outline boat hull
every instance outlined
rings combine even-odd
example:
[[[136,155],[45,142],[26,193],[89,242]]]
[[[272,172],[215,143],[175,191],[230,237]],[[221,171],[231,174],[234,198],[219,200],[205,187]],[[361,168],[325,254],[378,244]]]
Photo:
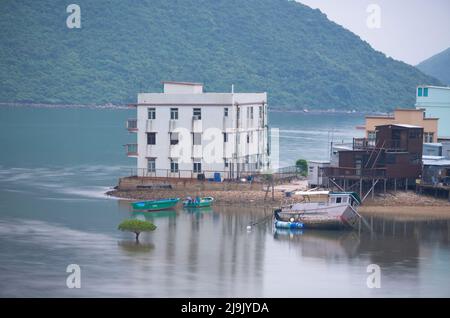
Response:
[[[187,208],[201,208],[210,207],[212,204],[214,200],[212,197],[208,197],[206,198],[202,198],[199,202],[193,201],[187,201],[183,202],[183,206]]]
[[[175,207],[178,202],[179,202],[179,198],[174,199],[156,200],[146,201],[134,202],[131,204],[134,210],[149,211],[156,211],[168,209]]]
[[[359,216],[351,206],[347,205],[337,205],[335,206],[327,206],[315,207],[311,209],[305,209],[305,207],[298,209],[299,205],[296,210],[283,210],[279,209],[274,211],[276,222],[278,221],[294,223],[302,223],[304,229],[315,229],[338,230],[355,228],[358,224],[359,220]]]

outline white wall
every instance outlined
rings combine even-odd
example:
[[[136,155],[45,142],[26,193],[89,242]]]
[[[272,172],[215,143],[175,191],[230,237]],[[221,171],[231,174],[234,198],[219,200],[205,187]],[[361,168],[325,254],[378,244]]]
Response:
[[[262,119],[259,118],[259,107],[261,102],[266,104],[267,98],[266,93],[237,94],[227,93],[158,94],[152,93],[138,94],[137,118],[138,126],[137,138],[138,146],[137,166],[141,172],[147,169],[147,157],[156,157],[156,169],[170,169],[170,157],[179,157],[179,169],[192,171],[193,167],[192,157],[202,156],[202,170],[223,171],[230,169],[225,167],[223,158],[228,158],[230,163],[236,162],[233,158],[233,154],[237,151],[240,158],[236,161],[244,163],[246,154],[252,156],[250,160],[255,160],[259,154],[263,165],[267,160],[267,134],[264,128],[267,123],[267,107],[264,106]],[[192,131],[202,132],[202,146],[192,146]],[[179,132],[180,136],[179,145],[170,145],[170,138],[169,131]],[[147,145],[147,132],[156,132],[156,145]],[[178,108],[178,120],[170,121],[170,108]],[[202,119],[193,121],[193,108],[200,108]],[[156,120],[148,120],[148,108],[156,108]],[[237,107],[240,108],[239,130],[236,130],[237,122]],[[212,138],[217,138],[220,147],[212,147]],[[223,143],[223,132],[228,132],[228,143]],[[251,142],[247,144],[247,134],[253,134]],[[228,108],[228,117],[224,117],[224,108]],[[253,119],[250,118],[250,107],[253,107]],[[187,177],[191,177],[190,172],[182,172]],[[240,140],[236,148],[236,140]],[[180,154],[180,149],[184,150]]]
[[[439,118],[438,125],[438,137],[450,137],[450,87],[442,87],[422,86],[418,86],[421,88],[428,87],[428,97],[422,96],[418,96],[418,92],[416,89],[416,108],[424,108],[427,117],[434,117]]]

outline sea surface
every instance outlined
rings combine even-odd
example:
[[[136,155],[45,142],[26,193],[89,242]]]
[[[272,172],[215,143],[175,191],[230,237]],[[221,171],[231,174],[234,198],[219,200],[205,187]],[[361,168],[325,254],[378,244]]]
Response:
[[[133,109],[69,108],[46,108],[1,106],[0,111],[0,297],[316,297],[450,297],[450,218],[435,218],[423,219],[370,216],[366,219],[373,225],[373,232],[274,231],[270,219],[270,210],[240,207],[216,207],[200,211],[178,209],[155,213],[132,213],[127,202],[104,196],[104,192],[116,184],[118,177],[126,175],[135,164],[135,159],[127,158],[123,144],[135,141],[136,136],[125,131],[125,119],[136,117]],[[280,129],[280,159],[282,166],[292,165],[297,158],[328,160],[330,142],[351,141],[352,137],[363,135],[355,127],[364,123],[363,115],[353,114],[274,113],[270,114],[270,126]],[[141,235],[141,243],[136,246],[133,235],[117,231],[117,224],[128,218],[148,219],[159,227],[153,233]],[[80,288],[67,288],[69,274],[66,270],[71,263],[80,267]],[[379,284],[374,284],[373,277],[373,268],[380,268]],[[248,224],[254,224],[251,230],[247,230]]]

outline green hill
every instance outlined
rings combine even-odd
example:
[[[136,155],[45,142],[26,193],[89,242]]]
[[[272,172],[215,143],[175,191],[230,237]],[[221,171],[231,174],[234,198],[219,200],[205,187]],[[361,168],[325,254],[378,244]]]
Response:
[[[450,85],[450,47],[445,50],[418,64],[417,67],[419,69],[424,73],[434,77],[438,79],[446,85]]]
[[[229,91],[233,82],[237,91],[268,91],[271,107],[376,110],[385,110],[400,106],[413,106],[416,84],[440,84],[437,80],[404,63],[396,61],[374,50],[357,36],[329,20],[321,12],[292,1],[280,0],[76,0],[81,8],[81,29],[66,28],[66,6],[71,2],[56,0],[1,0],[0,8],[0,102],[31,102],[81,104],[125,103],[134,102],[139,91],[161,91],[160,80],[171,80],[205,82],[207,91]]]

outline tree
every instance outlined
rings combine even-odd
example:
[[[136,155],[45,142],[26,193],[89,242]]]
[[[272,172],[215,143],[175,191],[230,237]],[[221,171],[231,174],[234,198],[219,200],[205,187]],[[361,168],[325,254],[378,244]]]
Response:
[[[126,231],[135,233],[136,237],[136,242],[139,242],[139,236],[141,232],[150,232],[155,230],[156,226],[152,223],[148,221],[144,221],[133,219],[128,219],[130,220],[125,220],[121,223],[119,224],[118,229],[122,231]]]
[[[307,176],[308,163],[307,162],[305,159],[298,159],[296,162],[297,171],[303,176]]]

